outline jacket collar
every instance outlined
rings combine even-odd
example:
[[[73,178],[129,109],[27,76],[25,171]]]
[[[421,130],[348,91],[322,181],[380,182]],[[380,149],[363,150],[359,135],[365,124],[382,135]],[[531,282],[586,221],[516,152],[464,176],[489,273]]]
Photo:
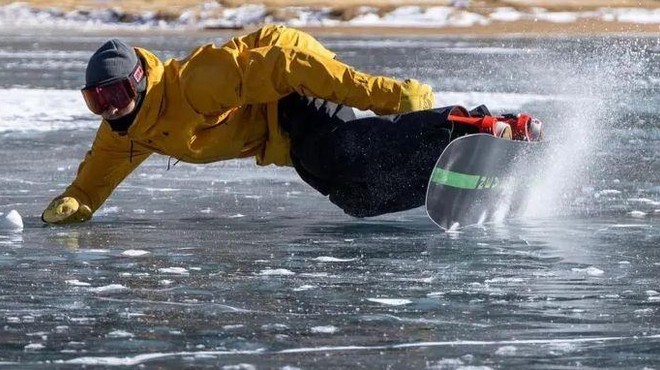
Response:
[[[145,49],[139,48],[135,48],[138,55],[143,61],[147,78],[147,83],[146,94],[140,110],[128,131],[128,135],[134,137],[151,130],[156,123],[160,114],[163,109],[164,99],[163,100],[164,90],[164,65],[154,54]]]

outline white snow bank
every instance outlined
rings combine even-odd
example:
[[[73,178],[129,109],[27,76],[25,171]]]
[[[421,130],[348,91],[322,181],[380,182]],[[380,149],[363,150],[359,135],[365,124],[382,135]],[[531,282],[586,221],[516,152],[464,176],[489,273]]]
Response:
[[[347,24],[359,26],[422,27],[467,27],[477,25],[485,25],[490,23],[489,19],[481,15],[458,9],[451,7],[434,7],[424,8],[417,6],[403,6],[392,11],[380,17],[376,14],[376,10],[362,14],[353,19],[346,22]]]
[[[154,12],[146,12],[136,15],[125,14],[118,8],[87,10],[64,11],[53,8],[40,10],[30,7],[28,3],[17,2],[0,7],[0,28],[33,27],[59,27],[85,29],[114,28],[132,29],[137,28],[147,29],[152,28],[170,29],[197,28],[238,28],[269,23],[282,23],[293,27],[312,26],[335,26],[339,25],[393,27],[464,27],[490,24],[494,22],[509,22],[523,20],[569,23],[582,19],[593,19],[611,22],[622,22],[640,24],[660,24],[660,9],[632,8],[603,8],[591,11],[561,12],[554,12],[541,8],[534,8],[528,11],[520,11],[507,7],[496,8],[485,14],[471,12],[460,6],[434,6],[426,8],[417,6],[402,6],[382,15],[378,15],[378,9],[367,7],[358,8],[353,19],[345,21],[335,17],[329,7],[289,7],[282,9],[281,14],[287,14],[286,18],[271,14],[264,5],[250,4],[228,9],[215,2],[206,2],[184,10],[177,19],[171,20],[159,19]]]
[[[67,90],[24,89],[0,89],[0,102],[2,102],[2,109],[0,109],[0,133],[10,132],[44,131],[53,131],[63,129],[96,128],[100,122],[88,111],[79,91]]]

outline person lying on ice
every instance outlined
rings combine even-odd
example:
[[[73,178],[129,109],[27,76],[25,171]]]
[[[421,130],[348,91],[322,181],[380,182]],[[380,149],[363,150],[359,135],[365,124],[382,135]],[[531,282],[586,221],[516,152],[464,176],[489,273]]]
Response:
[[[431,87],[411,79],[402,81],[363,73],[335,59],[335,54],[305,32],[278,26],[266,26],[250,34],[234,38],[221,46],[211,44],[198,47],[185,59],[162,62],[148,50],[131,47],[116,39],[108,41],[93,54],[86,68],[86,83],[82,93],[88,108],[103,119],[91,148],[80,165],[74,182],[47,206],[41,217],[44,222],[54,224],[88,221],[120,183],[153,152],[191,163],[206,163],[236,158],[255,157],[258,165],[293,166],[302,179],[352,216],[364,217],[405,210],[423,205],[428,180],[436,159],[452,138],[476,130],[472,125],[455,125],[448,115],[469,116],[462,107],[434,108],[434,97]],[[356,119],[352,107],[375,112],[378,116]],[[505,124],[499,130],[498,135],[511,136],[511,129]]]

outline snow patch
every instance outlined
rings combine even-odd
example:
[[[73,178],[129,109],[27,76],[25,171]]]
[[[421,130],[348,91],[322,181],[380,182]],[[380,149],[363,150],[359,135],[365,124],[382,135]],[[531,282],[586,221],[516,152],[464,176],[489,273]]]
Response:
[[[132,257],[138,257],[150,254],[150,252],[143,250],[134,250],[130,249],[132,250],[126,250],[123,252],[122,253],[123,256]]]
[[[279,276],[294,275],[295,273],[287,269],[263,269],[265,270],[261,270],[258,274],[264,276]]]
[[[329,325],[330,326],[317,326],[310,328],[311,333],[320,334],[331,334],[335,333],[339,330],[337,327]]]
[[[73,280],[67,280],[64,282],[68,285],[86,287],[91,286],[91,284],[86,282],[82,282],[76,279],[71,279]]]
[[[514,346],[502,346],[504,347],[500,347],[496,350],[495,354],[499,356],[513,356],[517,353],[517,348]]]
[[[293,289],[293,291],[299,292],[300,291],[305,291],[309,290],[314,289],[317,287],[313,285],[303,285]]]
[[[182,275],[188,275],[189,273],[187,269],[186,268],[178,267],[169,267],[167,268],[160,268],[159,267],[158,272],[163,273],[175,274]]]
[[[113,338],[133,338],[134,336],[135,335],[131,333],[126,331],[120,330],[114,330],[116,331],[109,332],[106,336],[106,337]]]
[[[396,306],[406,305],[412,303],[412,301],[408,299],[400,299],[380,298],[367,298],[367,300],[373,302],[385,305]]]
[[[111,284],[109,285],[104,286],[89,288],[87,288],[88,291],[96,293],[113,293],[122,292],[128,290],[128,288],[120,284]]]
[[[40,343],[33,343],[26,345],[24,348],[25,351],[36,351],[41,350],[45,348],[44,344]]]
[[[590,276],[600,276],[604,274],[604,271],[595,267],[591,266],[592,267],[582,268],[584,269],[578,268],[573,268],[572,270],[573,272],[584,273]]]
[[[346,259],[338,258],[327,256],[321,256],[313,259],[316,261],[323,262],[350,262],[358,260],[358,258],[350,258]]]

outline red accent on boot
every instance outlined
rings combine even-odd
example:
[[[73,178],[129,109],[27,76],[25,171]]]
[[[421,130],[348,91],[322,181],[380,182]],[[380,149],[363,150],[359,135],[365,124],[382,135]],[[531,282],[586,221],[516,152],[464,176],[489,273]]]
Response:
[[[449,115],[448,120],[458,123],[463,123],[474,127],[478,129],[482,133],[494,134],[495,124],[498,120],[498,117],[489,116],[479,117],[466,117],[453,115]]]

